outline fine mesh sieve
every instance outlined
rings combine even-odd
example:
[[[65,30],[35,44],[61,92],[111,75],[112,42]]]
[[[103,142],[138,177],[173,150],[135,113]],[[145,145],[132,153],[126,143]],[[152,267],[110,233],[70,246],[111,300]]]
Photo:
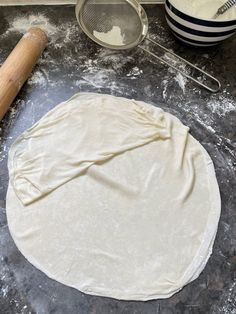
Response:
[[[146,13],[141,5],[135,0],[78,0],[76,7],[76,17],[83,31],[95,42],[104,47],[112,49],[129,49],[137,46],[147,53],[161,62],[167,65],[206,89],[212,92],[217,92],[221,88],[221,84],[217,79],[176,54],[147,36],[148,28],[148,21]],[[212,80],[217,87],[213,88],[205,84],[200,80],[193,77],[183,71],[170,62],[158,56],[140,44],[145,39],[174,57],[180,60],[189,66],[202,74],[207,78]]]
[[[124,0],[79,0],[76,9],[76,15],[81,27],[90,38],[99,44],[108,48],[115,49],[126,49],[135,47],[145,38],[148,28],[148,22],[146,14],[142,7],[139,10],[137,3],[132,1]],[[112,38],[102,40],[95,36],[96,33],[108,33],[115,27],[119,32],[124,41],[115,43],[111,41]]]

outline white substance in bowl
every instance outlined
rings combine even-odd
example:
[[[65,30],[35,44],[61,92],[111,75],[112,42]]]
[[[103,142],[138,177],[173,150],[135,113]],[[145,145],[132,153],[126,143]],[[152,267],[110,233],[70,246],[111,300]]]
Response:
[[[98,39],[103,42],[110,45],[115,45],[117,46],[124,45],[124,39],[121,33],[121,31],[120,27],[116,26],[112,26],[114,27],[109,31],[107,33],[101,32],[93,31],[93,35]]]
[[[213,18],[217,11],[226,1],[227,0],[172,0],[171,3],[178,9],[183,12],[192,16],[204,19],[209,19]],[[236,19],[236,5],[232,7],[222,15],[218,16],[216,20],[232,20]]]

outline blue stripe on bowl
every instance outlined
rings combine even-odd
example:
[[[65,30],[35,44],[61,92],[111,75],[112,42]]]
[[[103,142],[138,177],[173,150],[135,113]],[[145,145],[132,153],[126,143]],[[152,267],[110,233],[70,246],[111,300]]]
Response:
[[[236,31],[234,30],[217,32],[217,30],[216,28],[216,32],[209,32],[201,31],[193,29],[190,28],[181,24],[176,21],[169,15],[167,11],[166,12],[166,16],[171,23],[178,28],[187,33],[198,36],[207,37],[217,37],[229,35],[234,33]]]
[[[176,32],[172,29],[173,34],[181,40],[183,40],[189,43],[190,44],[195,44],[203,46],[216,45],[222,42],[221,40],[219,41],[210,42],[204,41],[200,41],[188,38]]]
[[[215,46],[217,44],[212,44],[210,43],[206,45],[206,44],[199,42],[201,43],[193,43],[186,39],[183,39],[178,36],[179,35],[174,34],[175,37],[181,41],[189,45],[194,46],[192,45],[199,47],[204,47],[202,48],[207,47]]]
[[[182,12],[175,8],[169,1],[170,0],[166,0],[166,4],[169,9],[176,15],[183,19],[192,23],[204,26],[218,27],[231,26],[236,25],[236,20],[228,21],[221,21],[205,20],[193,17]]]
[[[181,35],[187,39],[193,39],[204,43],[205,42],[211,42],[222,41],[227,38],[233,35],[231,34],[224,36],[213,37],[199,36],[191,34],[180,29],[171,23],[170,19],[169,21],[167,14],[166,16],[166,19],[169,26],[170,26],[171,30],[176,32],[177,33]]]

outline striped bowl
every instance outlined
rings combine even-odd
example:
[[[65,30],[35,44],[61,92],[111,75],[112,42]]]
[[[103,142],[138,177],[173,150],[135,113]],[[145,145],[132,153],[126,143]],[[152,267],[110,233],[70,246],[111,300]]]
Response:
[[[174,35],[180,40],[189,45],[206,47],[215,45],[220,43],[234,34],[236,30],[236,20],[230,20],[222,21],[210,19],[208,20],[204,19],[196,18],[181,11],[174,6],[174,0],[166,0],[165,5],[166,18],[167,22],[171,29]]]

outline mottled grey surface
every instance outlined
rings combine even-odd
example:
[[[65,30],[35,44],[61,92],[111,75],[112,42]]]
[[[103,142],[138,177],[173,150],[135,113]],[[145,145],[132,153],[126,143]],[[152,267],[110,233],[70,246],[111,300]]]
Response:
[[[235,155],[236,137],[236,64],[235,59],[236,37],[229,40],[223,45],[209,49],[188,48],[176,41],[169,32],[163,14],[163,8],[159,6],[146,6],[150,21],[150,33],[154,38],[215,75],[222,81],[223,87],[220,93],[212,94],[200,89],[168,68],[147,57],[140,49],[122,52],[110,51],[99,47],[86,38],[80,31],[75,19],[73,7],[20,7],[0,8],[0,64],[7,57],[29,22],[35,19],[45,23],[51,37],[48,47],[34,72],[17,97],[12,108],[0,125],[0,300],[0,314],[33,313],[44,314],[125,313],[198,314],[215,313],[236,314],[236,159]],[[128,302],[86,295],[52,280],[32,266],[21,254],[14,244],[7,226],[5,203],[8,182],[7,155],[9,147],[19,134],[32,125],[51,108],[79,91],[93,91],[142,100],[157,105],[180,118],[182,122],[190,127],[192,135],[199,140],[209,153],[214,162],[222,199],[222,212],[213,252],[205,269],[198,279],[188,285],[170,299],[145,302]],[[176,64],[187,71],[183,64]]]

